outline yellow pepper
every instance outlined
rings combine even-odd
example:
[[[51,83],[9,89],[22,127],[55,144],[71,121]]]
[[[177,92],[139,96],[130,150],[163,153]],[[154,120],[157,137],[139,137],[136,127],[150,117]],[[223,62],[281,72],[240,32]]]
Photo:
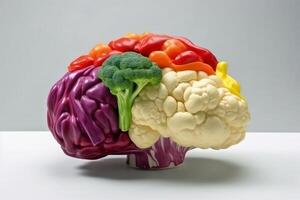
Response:
[[[231,92],[237,96],[245,100],[245,99],[240,93],[240,86],[239,82],[234,79],[234,78],[229,75],[227,71],[228,67],[228,66],[227,62],[222,61],[217,64],[216,70],[216,74],[222,81],[225,87]]]

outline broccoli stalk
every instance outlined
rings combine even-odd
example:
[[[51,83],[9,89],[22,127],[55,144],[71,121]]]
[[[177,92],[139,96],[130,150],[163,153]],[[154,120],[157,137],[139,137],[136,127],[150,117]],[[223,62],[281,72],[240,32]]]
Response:
[[[99,71],[98,75],[105,85],[110,89],[111,93],[117,97],[119,116],[119,128],[123,131],[128,131],[130,127],[132,118],[131,109],[135,99],[146,85],[155,85],[160,83],[162,76],[161,69],[154,63],[153,63],[147,58],[139,54],[132,52],[128,52],[112,56],[105,61]]]
[[[120,91],[114,95],[118,96],[117,97],[118,106],[119,112],[119,128],[120,126],[122,130],[125,131],[129,130],[131,123],[132,116],[131,109],[135,99],[140,92],[149,82],[150,81],[146,81],[142,83],[137,83],[137,88],[136,88],[133,93],[131,88],[124,91],[125,92]]]
[[[129,129],[130,127],[132,115],[131,113],[131,109],[133,102],[131,98],[130,97],[132,93],[131,91],[127,90],[125,91],[127,92],[120,92],[116,94],[117,98],[118,107],[119,113],[119,126],[123,132]]]

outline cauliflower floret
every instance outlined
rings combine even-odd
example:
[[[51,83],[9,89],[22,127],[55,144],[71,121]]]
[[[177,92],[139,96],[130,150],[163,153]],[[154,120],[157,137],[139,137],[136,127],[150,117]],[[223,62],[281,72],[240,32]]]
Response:
[[[142,149],[151,146],[159,139],[160,135],[157,131],[153,130],[148,126],[139,125],[137,126],[133,124],[132,123],[132,127],[131,132],[129,132],[130,139],[135,143],[137,147],[142,148]]]
[[[241,141],[244,137],[245,133],[245,128],[250,117],[246,101],[233,94],[223,86],[221,79],[214,75],[209,76],[203,72],[198,72],[189,70],[176,72],[169,68],[163,69],[163,77],[161,83],[156,86],[148,86],[138,95],[132,108],[132,125],[129,131],[129,136],[136,145],[141,148],[147,148],[151,146],[158,140],[160,136],[170,138],[178,144],[185,147],[194,147],[219,149],[226,148]]]
[[[187,110],[192,113],[196,113],[200,111],[206,111],[214,109],[218,104],[220,100],[220,96],[217,90],[216,84],[213,80],[205,78],[198,81],[193,82],[192,86],[189,87],[185,90],[184,95],[184,103]]]

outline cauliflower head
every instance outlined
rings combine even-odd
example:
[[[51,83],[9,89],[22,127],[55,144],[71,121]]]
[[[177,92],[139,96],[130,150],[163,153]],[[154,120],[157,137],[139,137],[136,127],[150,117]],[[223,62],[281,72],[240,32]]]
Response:
[[[182,71],[174,71],[170,68],[164,68],[162,72],[163,76],[160,84],[155,86],[146,86],[135,100],[132,109],[132,124],[129,130],[129,135],[132,141],[140,148],[147,148],[152,146],[161,137],[165,137],[169,138],[178,144],[185,147],[192,147],[222,149],[238,143],[244,138],[246,125],[250,118],[247,102],[243,99],[230,92],[223,84],[222,80],[218,77],[214,75],[208,76],[205,72],[188,70]]]

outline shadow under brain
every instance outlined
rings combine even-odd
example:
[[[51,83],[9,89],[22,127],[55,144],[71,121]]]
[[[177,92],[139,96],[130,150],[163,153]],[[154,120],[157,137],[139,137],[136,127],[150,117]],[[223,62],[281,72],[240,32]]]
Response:
[[[242,177],[246,175],[244,166],[242,166],[232,162],[224,160],[219,160],[207,158],[203,158],[187,157],[185,161],[182,165],[172,169],[160,170],[141,170],[128,167],[124,166],[125,164],[125,158],[112,158],[114,157],[95,161],[89,162],[81,166],[79,166],[80,174],[84,176],[101,178],[105,179],[126,180],[131,180],[142,179],[149,180],[170,181],[188,183],[211,183],[232,182],[242,178]]]

